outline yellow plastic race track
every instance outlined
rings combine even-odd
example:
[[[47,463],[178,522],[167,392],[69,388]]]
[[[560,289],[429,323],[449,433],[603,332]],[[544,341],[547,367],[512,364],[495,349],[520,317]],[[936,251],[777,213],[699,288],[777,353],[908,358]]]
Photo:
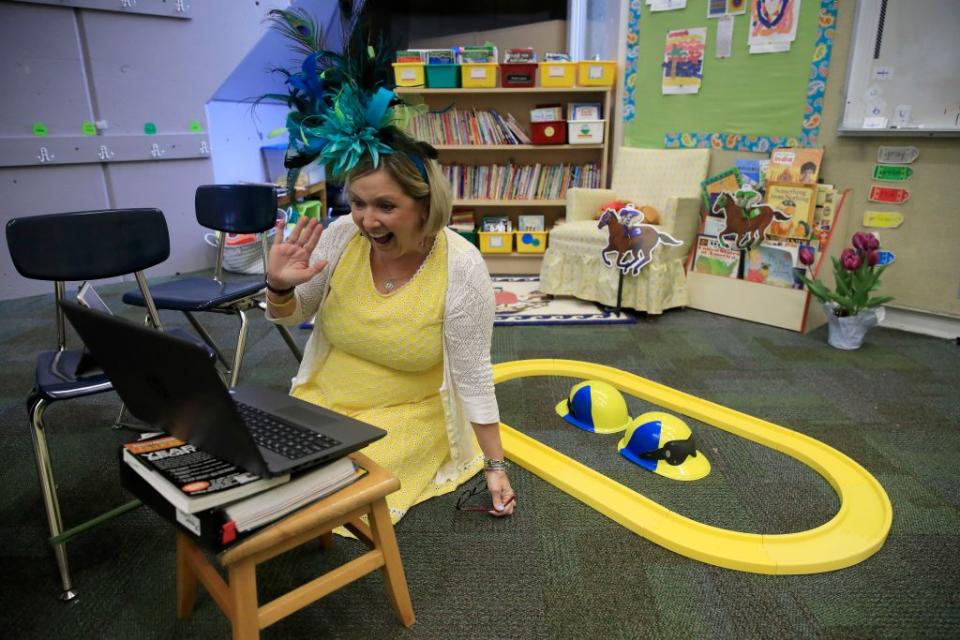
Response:
[[[892,509],[888,496],[878,481],[855,461],[829,446],[802,434],[614,368],[579,361],[540,359],[500,363],[493,367],[495,384],[530,376],[557,376],[606,381],[625,393],[792,456],[817,471],[832,485],[840,500],[840,509],[832,519],[815,529],[789,534],[765,534],[745,533],[714,527],[686,518],[502,423],[501,428],[504,450],[511,460],[638,534],[666,548],[693,559],[731,569],[764,574],[811,574],[845,568],[866,559],[882,547],[892,523]]]

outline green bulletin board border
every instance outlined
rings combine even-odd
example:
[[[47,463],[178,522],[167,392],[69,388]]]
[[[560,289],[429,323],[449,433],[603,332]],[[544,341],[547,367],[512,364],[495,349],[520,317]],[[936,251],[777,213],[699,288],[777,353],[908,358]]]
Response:
[[[837,14],[837,0],[820,0],[816,37],[806,91],[806,99],[799,136],[765,135],[756,135],[728,132],[707,132],[667,131],[664,135],[664,148],[708,148],[743,151],[766,152],[779,146],[815,146],[822,119],[823,99],[831,54]],[[640,57],[640,31],[642,0],[630,0],[628,19],[626,72],[624,78],[624,123],[630,123],[638,117],[638,109],[636,103],[638,74],[637,68]],[[741,78],[744,89],[744,99],[749,99],[751,84],[749,78]],[[778,56],[790,54],[761,54],[771,56]],[[627,145],[631,141],[628,126]]]

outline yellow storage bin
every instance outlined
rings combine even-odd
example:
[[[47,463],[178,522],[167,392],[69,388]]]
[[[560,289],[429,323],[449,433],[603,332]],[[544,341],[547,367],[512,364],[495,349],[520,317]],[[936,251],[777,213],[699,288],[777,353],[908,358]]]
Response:
[[[546,248],[548,231],[516,231],[516,249],[518,253],[543,253]]]
[[[483,253],[500,254],[508,254],[513,252],[513,232],[484,232],[479,232],[480,242],[480,250]]]
[[[461,77],[462,87],[467,88],[493,88],[497,86],[498,69],[499,65],[496,63],[462,63]]]
[[[540,86],[545,87],[573,87],[575,83],[577,64],[576,62],[540,62]]]
[[[578,84],[581,86],[613,86],[615,81],[617,61],[578,61]]]
[[[425,82],[424,71],[424,64],[415,62],[405,62],[401,63],[393,63],[396,85],[402,87],[419,87],[424,86]]]

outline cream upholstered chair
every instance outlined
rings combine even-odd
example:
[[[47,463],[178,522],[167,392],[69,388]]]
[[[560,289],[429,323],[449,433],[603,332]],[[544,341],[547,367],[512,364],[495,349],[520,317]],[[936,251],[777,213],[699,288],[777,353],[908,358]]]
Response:
[[[603,265],[601,254],[609,239],[607,228],[599,229],[596,218],[600,207],[613,200],[625,200],[639,206],[654,206],[661,214],[658,229],[683,242],[680,247],[659,246],[653,255],[653,260],[643,268],[638,276],[624,275],[621,306],[659,315],[665,309],[687,305],[685,263],[696,238],[702,202],[699,185],[707,176],[710,155],[708,149],[677,150],[645,149],[621,147],[616,155],[611,189],[568,189],[566,199],[566,222],[551,230],[540,273],[540,291],[556,295],[566,295],[614,306],[617,301],[619,270]]]

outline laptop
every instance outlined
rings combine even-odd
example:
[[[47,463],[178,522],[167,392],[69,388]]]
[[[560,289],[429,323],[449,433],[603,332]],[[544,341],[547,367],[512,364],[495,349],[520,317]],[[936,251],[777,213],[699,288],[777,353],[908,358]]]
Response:
[[[248,471],[266,477],[296,472],[342,457],[386,435],[383,430],[268,388],[249,386],[226,388],[208,351],[192,342],[63,300],[61,308],[95,359],[103,368],[126,407],[140,420]]]

